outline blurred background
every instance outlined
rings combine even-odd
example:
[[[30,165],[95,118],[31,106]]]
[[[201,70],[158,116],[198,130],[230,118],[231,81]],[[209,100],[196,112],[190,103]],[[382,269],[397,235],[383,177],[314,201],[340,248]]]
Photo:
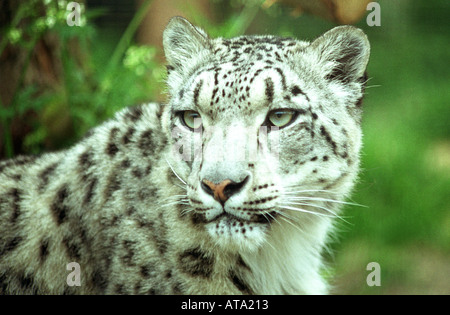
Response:
[[[164,101],[165,62],[161,47],[162,31],[171,16],[181,15],[207,30],[211,36],[235,36],[245,34],[273,34],[311,40],[336,25],[353,24],[363,29],[368,35],[372,48],[371,58],[368,68],[369,80],[364,103],[364,142],[361,177],[351,201],[365,206],[346,206],[344,213],[346,221],[338,224],[339,235],[332,240],[327,258],[331,267],[325,273],[333,285],[335,294],[450,294],[450,48],[450,0],[379,0],[379,26],[371,26],[373,9],[366,11],[367,0],[230,0],[190,0],[90,0],[80,1],[80,17],[76,19],[67,8],[69,1],[57,0],[0,0],[0,159],[66,148],[82,137],[87,130],[103,121],[125,106],[151,101]],[[370,272],[366,267],[371,261],[380,264],[381,286],[368,286],[366,279]],[[80,25],[68,26],[68,19]]]

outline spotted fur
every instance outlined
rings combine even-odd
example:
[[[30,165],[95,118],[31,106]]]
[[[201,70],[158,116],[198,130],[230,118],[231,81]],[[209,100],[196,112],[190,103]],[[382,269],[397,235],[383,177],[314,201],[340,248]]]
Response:
[[[327,285],[319,274],[323,266],[321,253],[344,198],[349,194],[357,175],[361,142],[361,108],[369,50],[369,43],[362,31],[349,26],[337,27],[310,43],[294,39],[271,36],[243,36],[231,39],[209,38],[205,32],[181,18],[173,18],[164,32],[164,44],[168,65],[167,87],[170,99],[167,105],[149,104],[124,109],[113,118],[94,129],[76,145],[64,151],[31,157],[22,157],[0,162],[0,294],[274,294],[327,293]],[[285,128],[268,128],[267,119],[269,111],[286,107],[295,111],[295,119]],[[66,265],[74,260],[81,266],[81,286],[68,286]],[[194,111],[201,116],[201,130],[189,130],[179,115],[185,111]],[[211,194],[215,186],[225,190],[219,194]]]

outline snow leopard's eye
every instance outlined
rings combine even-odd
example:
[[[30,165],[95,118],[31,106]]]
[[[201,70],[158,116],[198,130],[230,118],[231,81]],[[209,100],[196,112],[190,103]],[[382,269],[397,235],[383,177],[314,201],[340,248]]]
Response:
[[[202,123],[202,120],[200,115],[198,112],[190,110],[186,110],[188,111],[183,111],[179,113],[182,122],[186,127],[193,131],[201,127]]]
[[[282,128],[287,126],[294,121],[298,113],[298,112],[292,109],[277,109],[269,112],[267,118],[267,125]]]

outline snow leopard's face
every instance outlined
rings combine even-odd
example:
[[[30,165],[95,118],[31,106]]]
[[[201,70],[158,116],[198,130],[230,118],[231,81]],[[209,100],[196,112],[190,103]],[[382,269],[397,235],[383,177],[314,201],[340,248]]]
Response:
[[[359,124],[361,99],[363,95],[364,75],[369,53],[369,45],[364,33],[352,27],[337,27],[312,43],[267,36],[245,36],[232,39],[209,39],[205,33],[182,19],[172,19],[164,34],[164,44],[169,66],[168,85],[171,99],[164,114],[163,123],[172,145],[172,151],[167,158],[173,170],[185,184],[188,205],[180,213],[205,230],[219,244],[227,247],[256,248],[276,229],[283,229],[294,225],[305,231],[317,220],[327,220],[336,215],[337,205],[350,190],[358,170],[361,133]]]

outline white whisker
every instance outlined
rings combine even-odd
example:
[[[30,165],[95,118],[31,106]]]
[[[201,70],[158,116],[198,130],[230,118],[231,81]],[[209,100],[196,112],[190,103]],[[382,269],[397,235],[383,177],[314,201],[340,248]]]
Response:
[[[283,195],[289,195],[287,196],[294,195],[292,196],[301,195],[307,195],[305,196],[312,195],[326,195],[328,194],[333,195],[333,194],[337,196],[339,194],[335,193],[331,193],[326,191],[322,191],[316,190],[318,191],[310,190],[301,190],[299,191],[285,191],[284,190]]]
[[[334,216],[321,213],[312,211],[306,210],[302,208],[287,206],[280,205],[277,207],[289,210],[291,210],[306,213],[312,214],[314,215],[328,217],[333,218]]]
[[[176,195],[172,195],[165,198],[166,199],[170,199],[182,197],[187,197],[187,195],[185,194],[178,194]]]
[[[187,190],[186,187],[183,186],[179,184],[174,184],[177,186],[185,190]]]
[[[185,215],[189,213],[190,212],[194,211],[194,208],[186,208],[181,211],[181,215]]]
[[[187,185],[187,183],[182,179],[181,178],[175,171],[171,165],[166,158],[165,160],[169,166],[172,171],[181,182],[185,185]]]
[[[268,211],[263,211],[265,212],[261,214],[268,220],[268,221],[270,225],[270,219],[269,221],[265,215],[266,214],[272,218],[273,220],[279,224],[281,223]]]
[[[315,201],[319,201],[335,203],[349,205],[355,206],[366,207],[367,209],[367,206],[351,202],[341,201],[332,199],[316,197],[298,196],[287,196],[288,199],[292,200],[296,200]]]
[[[327,208],[318,205],[307,203],[297,202],[285,201],[287,202],[283,202],[283,204],[291,204],[296,205],[311,206],[317,208],[322,209],[336,216],[338,216],[335,212]]]
[[[302,187],[291,186],[289,187],[286,188],[288,189],[284,192],[287,193],[291,193],[289,194],[296,193],[302,193],[313,192],[326,193],[335,194],[339,194],[339,192],[334,191],[330,190],[316,189],[295,190],[290,190],[293,189],[300,188]]]
[[[168,202],[172,202],[173,201],[177,202],[182,201],[189,201],[187,197],[187,195],[173,195],[175,196],[170,196],[162,199],[157,202],[158,205]]]
[[[286,222],[292,226],[302,234],[308,236],[308,235],[300,226],[295,223],[297,223],[295,219],[296,218],[294,218],[283,211],[277,211],[277,212],[285,222]]]
[[[309,203],[293,202],[286,201],[288,202],[284,202],[284,204],[299,205],[305,206],[312,207],[324,210],[343,221],[349,224],[351,224],[351,223],[344,219],[345,218],[341,216],[335,212],[325,207]]]

